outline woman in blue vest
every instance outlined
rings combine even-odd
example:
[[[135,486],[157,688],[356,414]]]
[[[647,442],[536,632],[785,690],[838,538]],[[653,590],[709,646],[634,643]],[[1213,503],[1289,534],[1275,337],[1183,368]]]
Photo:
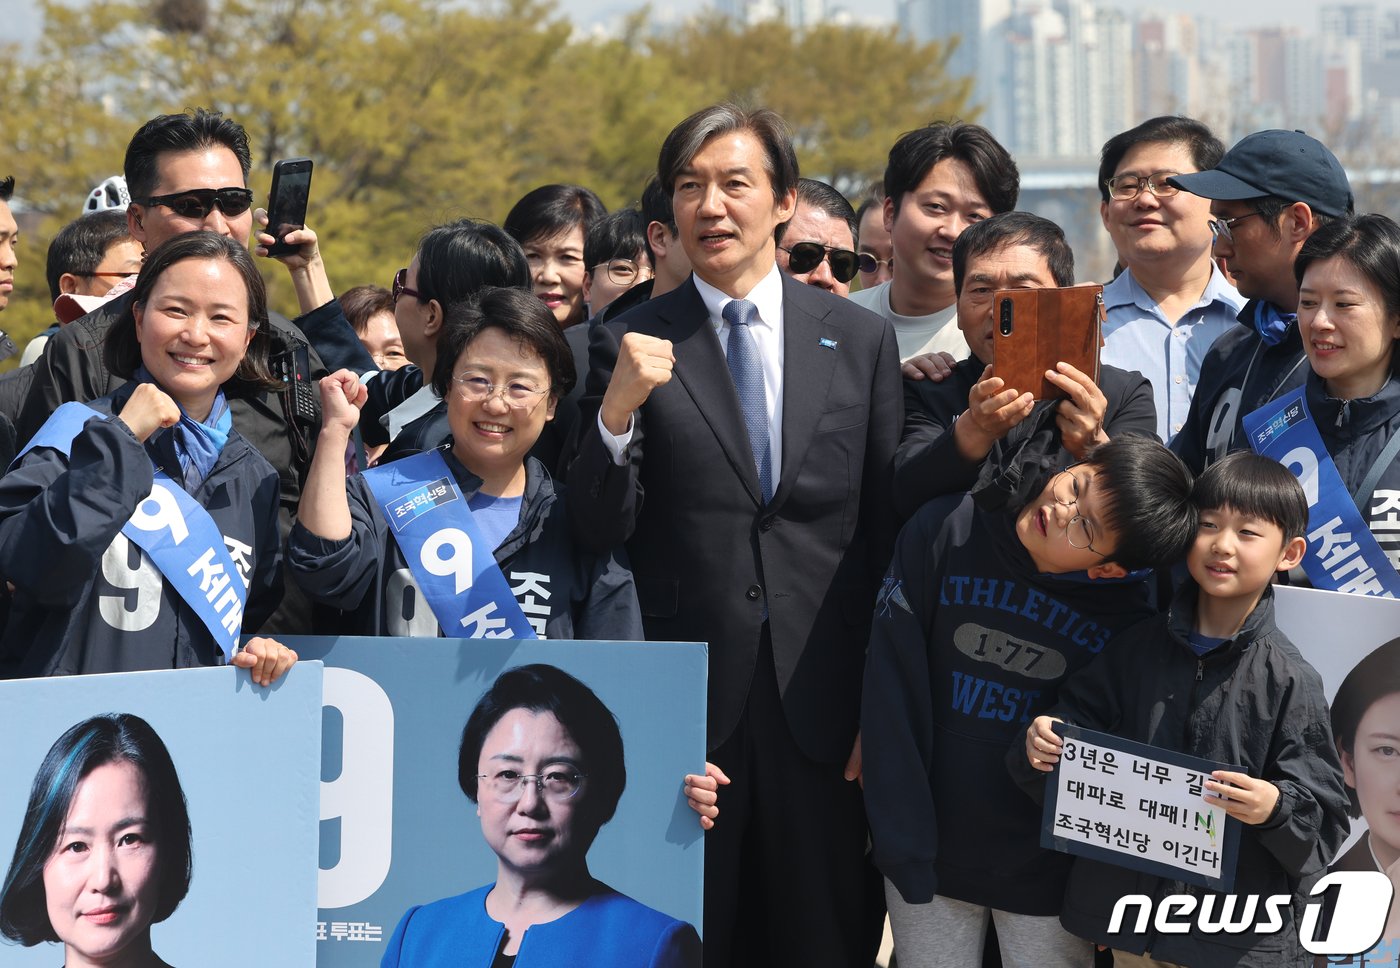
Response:
[[[552,665],[536,664],[506,670],[478,702],[464,727],[459,752],[458,783],[480,817],[483,837],[498,858],[496,881],[475,891],[411,908],[402,918],[384,953],[382,968],[509,965],[518,968],[584,965],[594,968],[699,968],[701,945],[693,927],[617,892],[591,876],[586,855],[601,827],[612,818],[627,781],[623,745],[618,725],[611,712],[585,684]]]
[[[1286,398],[1255,414],[1271,418],[1251,431],[1251,444],[1300,471],[1310,505],[1308,552],[1303,564],[1313,586],[1374,595],[1386,587],[1400,588],[1400,434],[1400,383],[1395,340],[1400,339],[1400,225],[1386,216],[1371,214],[1339,219],[1322,227],[1304,243],[1294,264],[1300,287],[1298,324],[1311,369],[1301,396],[1326,454],[1301,446],[1298,411],[1276,416]],[[1269,422],[1273,424],[1273,449],[1260,440],[1269,436]],[[1327,457],[1337,473],[1328,473]]]
[[[207,231],[173,237],[147,256],[135,286],[131,313],[111,329],[105,349],[107,366],[130,383],[90,404],[66,403],[51,416],[0,482],[0,572],[13,587],[13,606],[0,646],[0,675],[24,677],[232,664],[251,669],[256,682],[267,685],[294,663],[296,654],[272,640],[255,638],[238,651],[240,632],[255,632],[281,599],[280,560],[277,526],[278,478],[270,463],[232,428],[226,397],[281,387],[268,371],[265,286],[247,251],[234,241]]]
[[[432,386],[446,403],[451,438],[444,446],[383,465],[347,481],[340,459],[366,393],[352,374],[344,370],[322,380],[323,427],[289,543],[289,563],[294,577],[311,598],[346,612],[348,632],[374,635],[642,640],[643,634],[632,575],[614,555],[595,555],[575,547],[562,494],[541,463],[527,455],[576,379],[571,353],[551,313],[540,300],[521,289],[487,288],[471,299],[446,306]]]

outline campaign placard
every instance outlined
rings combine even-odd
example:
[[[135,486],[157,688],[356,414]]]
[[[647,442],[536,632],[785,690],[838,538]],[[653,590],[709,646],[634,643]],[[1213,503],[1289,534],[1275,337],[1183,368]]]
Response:
[[[575,679],[602,705],[620,732],[625,778],[612,817],[600,826],[585,856],[588,875],[610,888],[643,917],[702,926],[703,833],[682,792],[683,775],[704,769],[707,654],[700,644],[342,637],[288,637],[283,640],[301,655],[326,662],[319,877],[320,911],[314,922],[320,967],[355,968],[379,966],[400,920],[416,904],[415,925],[449,902],[467,906],[447,920],[473,937],[454,940],[455,951],[476,950],[475,917],[482,913],[476,890],[491,886],[519,846],[491,826],[498,806],[480,784],[474,804],[461,786],[465,773],[482,774],[478,784],[498,782],[499,766],[460,765],[465,724],[505,675],[524,668],[546,667]],[[598,776],[571,782],[570,771],[522,764],[509,766],[525,786],[505,793],[578,806],[599,793]],[[553,820],[540,820],[541,836],[563,839]]]
[[[1379,871],[1387,873],[1400,899],[1400,791],[1400,674],[1400,600],[1294,587],[1276,587],[1276,621],[1321,677],[1330,706],[1332,731],[1353,813],[1349,838],[1329,867],[1329,873]],[[1329,957],[1330,964],[1395,967],[1400,959],[1400,918],[1392,916],[1377,944],[1364,954]],[[1395,506],[1396,530],[1400,530],[1400,493],[1378,490],[1372,500]],[[1342,890],[1335,904],[1340,916],[1362,901]]]
[[[270,687],[255,686],[246,671],[230,667],[0,681],[0,775],[0,851],[9,864],[0,895],[0,912],[12,938],[0,939],[0,962],[8,968],[48,968],[82,959],[103,963],[115,952],[135,959],[154,956],[173,966],[305,968],[317,957],[314,934],[322,701],[322,664],[303,660]]]
[[[1203,784],[1212,771],[1233,768],[1057,721],[1052,728],[1065,739],[1061,757],[1047,784],[1042,827],[1042,846],[1228,892],[1233,884],[1239,834],[1237,822],[1203,798]]]

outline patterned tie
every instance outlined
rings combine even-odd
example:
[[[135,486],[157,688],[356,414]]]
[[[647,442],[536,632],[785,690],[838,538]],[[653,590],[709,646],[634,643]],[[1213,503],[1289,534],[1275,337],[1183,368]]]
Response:
[[[756,304],[744,299],[735,299],[726,304],[722,312],[723,317],[730,327],[727,343],[727,363],[737,392],[758,474],[764,504],[772,498],[771,444],[763,372],[758,351],[750,326],[759,319]]]

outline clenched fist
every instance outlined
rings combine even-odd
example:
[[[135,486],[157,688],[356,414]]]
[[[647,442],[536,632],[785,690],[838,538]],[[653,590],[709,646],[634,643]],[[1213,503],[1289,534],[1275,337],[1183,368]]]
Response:
[[[169,395],[152,383],[143,383],[138,386],[128,399],[118,418],[129,428],[138,441],[144,443],[156,430],[174,425],[179,422],[181,415],[179,407]]]
[[[641,406],[655,389],[667,383],[671,379],[675,358],[671,341],[629,331],[622,337],[617,362],[602,402],[601,417],[604,425],[610,433],[620,437],[628,428],[631,414]]]
[[[347,435],[358,426],[361,408],[367,398],[367,390],[350,370],[343,369],[321,379],[319,384],[322,407],[323,430],[336,428]]]

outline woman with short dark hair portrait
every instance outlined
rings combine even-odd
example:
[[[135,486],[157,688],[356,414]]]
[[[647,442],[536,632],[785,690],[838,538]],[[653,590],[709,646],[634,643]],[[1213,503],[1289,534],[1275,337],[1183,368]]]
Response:
[[[458,783],[476,809],[485,839],[498,858],[496,882],[465,894],[410,908],[397,926],[382,962],[383,968],[436,968],[471,963],[494,968],[577,965],[593,968],[699,968],[701,947],[694,928],[619,893],[590,875],[586,855],[601,827],[612,818],[627,782],[622,737],[612,713],[585,684],[554,666],[537,664],[506,670],[478,702],[463,729],[458,762]]]
[[[192,871],[191,830],[184,794],[167,748],[145,719],[129,714],[104,714],[72,726],[52,745],[35,776],[13,857],[0,892],[0,935],[28,947],[47,942],[63,943],[65,968],[92,968],[109,965],[169,968],[152,949],[151,925],[168,919],[188,892]]]

